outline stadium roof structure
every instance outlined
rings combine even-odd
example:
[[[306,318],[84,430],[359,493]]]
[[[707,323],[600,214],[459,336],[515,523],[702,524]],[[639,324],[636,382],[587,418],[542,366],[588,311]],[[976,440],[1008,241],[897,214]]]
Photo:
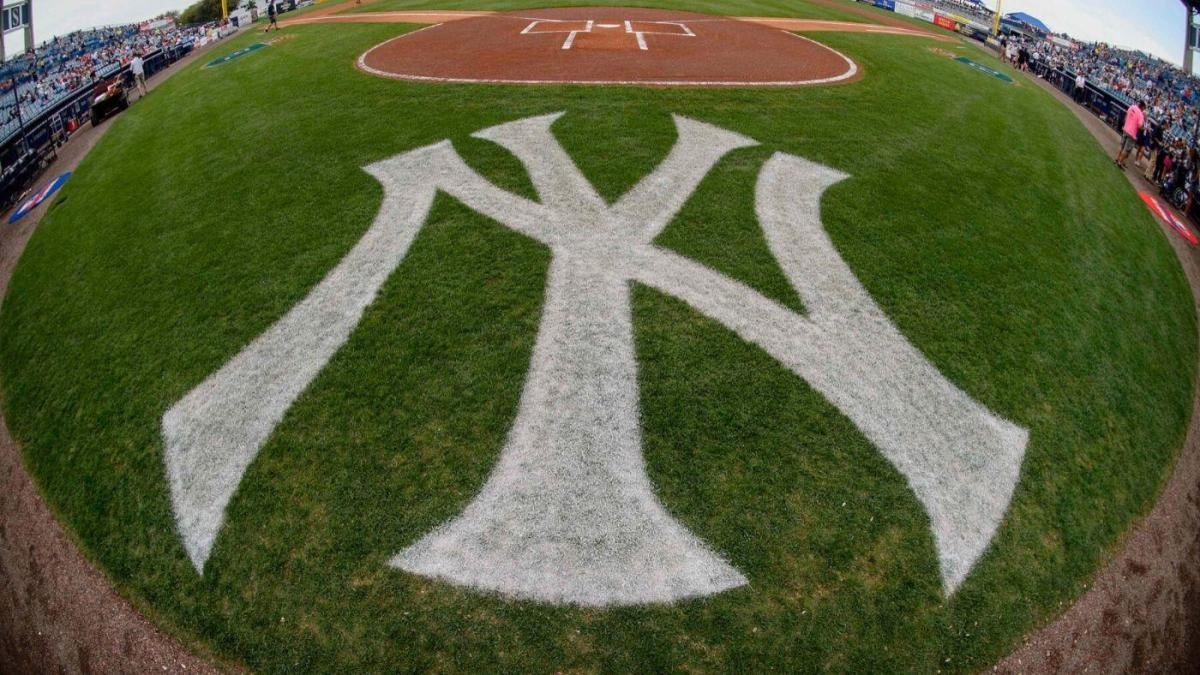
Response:
[[[1050,28],[1039,19],[1033,16],[1023,12],[1014,12],[1006,15],[1005,19],[1027,24],[1032,27],[1047,33],[1051,33]],[[1194,0],[1192,1],[1200,2],[1200,0]]]
[[[1182,4],[1183,4],[1188,8],[1194,11],[1200,11],[1200,0],[1181,0]]]

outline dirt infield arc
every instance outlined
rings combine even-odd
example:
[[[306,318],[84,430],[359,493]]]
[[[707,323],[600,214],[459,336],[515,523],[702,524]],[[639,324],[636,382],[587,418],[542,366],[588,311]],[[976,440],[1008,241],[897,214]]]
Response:
[[[369,50],[358,60],[359,67],[372,74],[405,80],[475,83],[552,84],[627,84],[661,86],[794,86],[841,83],[855,79],[862,71],[852,59],[811,39],[761,24],[695,13],[627,8],[565,8],[475,16],[438,24],[396,37]]]

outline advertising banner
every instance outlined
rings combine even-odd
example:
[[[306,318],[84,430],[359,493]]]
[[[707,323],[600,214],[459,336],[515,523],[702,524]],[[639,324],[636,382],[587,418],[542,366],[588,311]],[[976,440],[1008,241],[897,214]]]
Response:
[[[953,31],[957,29],[957,22],[953,19],[937,13],[934,17],[933,23],[938,26]]]
[[[8,222],[12,224],[18,221],[55,193],[71,177],[71,172],[66,172],[57,177],[40,190],[35,193],[17,209],[12,213]]]
[[[1200,240],[1183,221],[1170,208],[1165,205],[1155,196],[1147,192],[1140,192],[1139,195],[1146,205],[1159,220],[1173,229],[1193,247],[1200,245]]]
[[[174,18],[170,17],[164,17],[166,18],[144,21],[139,24],[139,32],[148,32],[156,30],[168,29],[174,27]]]
[[[895,4],[895,12],[904,16],[913,17],[917,17],[916,13],[917,9],[916,7],[906,2],[897,1]]]
[[[874,6],[891,11],[895,11],[896,7],[896,2],[893,0],[874,0]]]
[[[1013,83],[1013,79],[1006,74],[965,57],[957,57],[956,61],[964,64],[980,72],[1007,83]]]
[[[203,68],[212,68],[242,57],[246,55],[267,47],[267,44],[257,42],[247,46],[213,60],[206,64]]]
[[[923,20],[930,23],[934,22],[936,16],[933,11],[917,8],[916,13],[916,18]]]

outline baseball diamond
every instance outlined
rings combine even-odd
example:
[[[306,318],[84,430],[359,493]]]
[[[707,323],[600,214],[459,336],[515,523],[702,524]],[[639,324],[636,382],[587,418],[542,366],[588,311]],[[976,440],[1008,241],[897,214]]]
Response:
[[[958,1],[652,0],[634,8],[532,0],[342,0],[203,3],[177,15],[61,36],[3,65],[0,88],[22,112],[0,128],[0,186],[11,216],[0,238],[0,514],[0,672],[1191,672],[1200,657],[1200,441],[1196,312],[1200,275],[1194,207],[1199,81],[1161,60],[1056,34],[1034,17]],[[47,0],[34,13],[9,12],[22,25],[55,10]],[[128,105],[93,117],[91,107],[116,99]]]

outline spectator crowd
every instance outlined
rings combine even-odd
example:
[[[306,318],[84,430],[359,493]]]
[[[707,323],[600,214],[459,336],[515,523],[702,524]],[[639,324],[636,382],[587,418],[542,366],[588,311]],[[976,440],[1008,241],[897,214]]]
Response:
[[[1100,44],[1080,44],[1070,47],[1048,40],[1029,40],[1021,46],[1027,50],[1033,60],[1047,65],[1050,69],[1069,71],[1074,76],[1082,73],[1091,85],[1109,92],[1128,105],[1143,100],[1147,105],[1146,113],[1157,123],[1166,123],[1169,137],[1185,139],[1189,144],[1197,141],[1194,136],[1197,105],[1200,101],[1200,82],[1174,65],[1140,53],[1127,51]]]
[[[44,110],[52,107],[68,95],[118,70],[136,56],[203,39],[206,27],[177,28],[173,24],[163,28],[142,32],[137,24],[81,31],[55,38],[22,55],[10,59],[0,67],[0,139],[7,138],[19,128],[20,120],[29,120]]]
[[[1148,121],[1138,138],[1135,162],[1145,171],[1145,177],[1156,184],[1174,205],[1190,214],[1200,176],[1198,125],[1200,121],[1200,80],[1172,64],[1142,53],[1122,49],[1099,43],[1080,43],[1061,36],[1032,37],[1013,35],[1005,38],[1001,50],[1014,66],[1041,76],[1056,78],[1073,90],[1077,101],[1085,104],[1088,100],[1087,91],[1089,87],[1106,93],[1127,107],[1139,102]]]

